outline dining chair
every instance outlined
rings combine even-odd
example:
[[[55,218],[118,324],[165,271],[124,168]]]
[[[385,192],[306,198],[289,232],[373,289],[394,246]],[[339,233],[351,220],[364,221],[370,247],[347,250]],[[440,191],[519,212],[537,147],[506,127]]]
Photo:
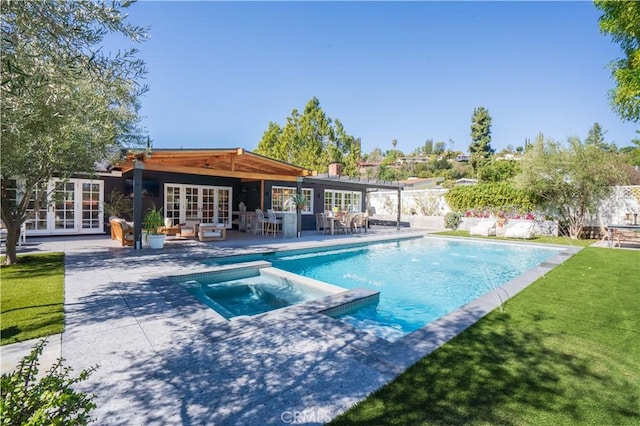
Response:
[[[264,212],[260,209],[256,209],[256,221],[254,229],[254,235],[258,233],[258,230],[260,230],[263,236],[265,232],[265,219]]]
[[[276,233],[280,231],[279,227],[281,228],[282,223],[282,219],[278,219],[275,213],[272,209],[267,209],[267,217],[265,221],[267,228],[267,236],[271,231],[275,237]]]

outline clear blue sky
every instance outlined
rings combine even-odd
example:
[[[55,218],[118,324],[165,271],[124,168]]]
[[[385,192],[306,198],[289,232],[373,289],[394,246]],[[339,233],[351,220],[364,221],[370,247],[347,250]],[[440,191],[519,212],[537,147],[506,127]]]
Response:
[[[151,89],[142,99],[144,123],[156,148],[222,148],[239,147],[254,150],[271,120],[283,126],[294,108],[301,110],[314,95],[327,115],[342,122],[348,134],[361,138],[364,152],[390,149],[393,138],[398,140],[397,148],[408,153],[430,138],[447,142],[452,138],[455,150],[468,150],[471,118],[474,107],[485,106],[492,117],[492,146],[499,150],[510,144],[516,147],[541,132],[559,141],[573,135],[584,139],[595,121],[603,127],[607,141],[629,146],[639,126],[621,121],[610,109],[607,93],[613,86],[608,63],[623,54],[618,45],[599,32],[597,19],[600,15],[591,2],[250,2],[139,2],[129,9],[129,22],[150,27],[150,39],[139,45],[140,55],[150,69],[145,81]]]

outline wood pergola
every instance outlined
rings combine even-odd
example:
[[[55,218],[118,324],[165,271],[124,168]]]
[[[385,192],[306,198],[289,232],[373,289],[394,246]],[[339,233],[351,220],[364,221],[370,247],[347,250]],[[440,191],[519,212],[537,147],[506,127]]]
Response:
[[[133,170],[137,164],[144,163],[144,170],[213,176],[239,178],[245,181],[270,180],[288,181],[295,182],[298,177],[315,176],[315,172],[290,164],[247,151],[241,148],[231,149],[155,149],[151,152],[135,153],[128,153],[124,160],[114,165],[115,169],[124,173]]]
[[[261,205],[263,204],[264,180],[299,182],[305,177],[315,176],[316,172],[290,164],[247,151],[241,148],[231,149],[156,149],[143,152],[128,152],[123,160],[114,164],[112,169],[125,173],[133,170],[134,184],[134,207],[133,211],[134,221],[134,248],[140,248],[142,244],[142,201],[141,186],[143,170],[150,171],[196,175],[237,178],[242,182],[260,181],[261,189]]]

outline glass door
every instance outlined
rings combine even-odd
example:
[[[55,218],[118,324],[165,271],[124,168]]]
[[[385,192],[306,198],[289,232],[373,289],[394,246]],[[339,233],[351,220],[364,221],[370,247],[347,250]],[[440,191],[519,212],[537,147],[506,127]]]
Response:
[[[185,220],[202,220],[200,213],[200,202],[199,189],[200,188],[196,187],[187,186],[182,188],[184,192],[185,196],[184,200],[185,212],[184,214]]]
[[[201,222],[218,223],[224,223],[227,228],[231,228],[231,210],[232,188],[228,187],[207,186],[199,185],[169,184],[165,184],[165,216],[171,218],[174,223],[183,223],[187,220],[196,220]]]
[[[102,186],[100,182],[94,182],[88,181],[86,182],[81,182],[82,204],[81,209],[82,217],[81,228],[84,230],[103,230],[103,225],[101,203]]]
[[[231,227],[231,212],[230,199],[231,189],[223,188],[217,188],[217,197],[218,199],[216,213],[217,218],[216,223],[224,223],[226,227]]]
[[[49,193],[46,200],[35,211],[35,196],[30,200],[28,210],[28,219],[26,225],[28,235],[62,234],[77,233],[104,233],[103,214],[104,182],[100,180],[72,179],[65,181],[55,179],[51,181],[47,189]]]
[[[202,214],[203,222],[212,223],[217,223],[215,215],[215,202],[216,188],[205,187],[204,188],[200,188],[202,192],[202,196],[201,197],[202,201],[202,205],[201,210]]]
[[[165,185],[165,217],[170,219],[173,225],[178,225],[176,224],[182,223],[180,207],[181,207],[181,200],[180,187],[172,185]]]

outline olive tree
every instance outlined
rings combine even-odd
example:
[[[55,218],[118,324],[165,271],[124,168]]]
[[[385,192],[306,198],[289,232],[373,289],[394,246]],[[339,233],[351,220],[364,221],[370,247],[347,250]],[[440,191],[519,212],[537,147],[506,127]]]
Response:
[[[566,146],[552,140],[539,137],[535,143],[529,145],[521,162],[521,172],[516,178],[516,186],[531,193],[540,201],[540,207],[566,225],[572,239],[580,238],[584,227],[591,215],[596,213],[597,208],[601,201],[611,194],[612,185],[624,183],[626,178],[617,165],[619,161],[617,154],[606,151],[594,144],[582,143],[578,138],[570,138]]]
[[[54,177],[65,179],[76,173],[93,173],[96,163],[120,152],[120,148],[139,144],[145,139],[140,124],[138,97],[148,89],[139,82],[146,71],[144,62],[136,57],[138,51],[134,48],[114,53],[102,51],[103,38],[109,34],[115,34],[132,43],[144,40],[147,36],[146,29],[127,23],[125,11],[133,2],[71,2],[55,0],[50,1],[6,1],[2,2],[1,43],[1,115],[2,141],[0,163],[2,201],[1,218],[7,229],[7,264],[17,263],[15,248],[21,226],[28,218],[29,209],[36,210],[48,200],[46,185]],[[21,183],[16,192],[15,179]]]

